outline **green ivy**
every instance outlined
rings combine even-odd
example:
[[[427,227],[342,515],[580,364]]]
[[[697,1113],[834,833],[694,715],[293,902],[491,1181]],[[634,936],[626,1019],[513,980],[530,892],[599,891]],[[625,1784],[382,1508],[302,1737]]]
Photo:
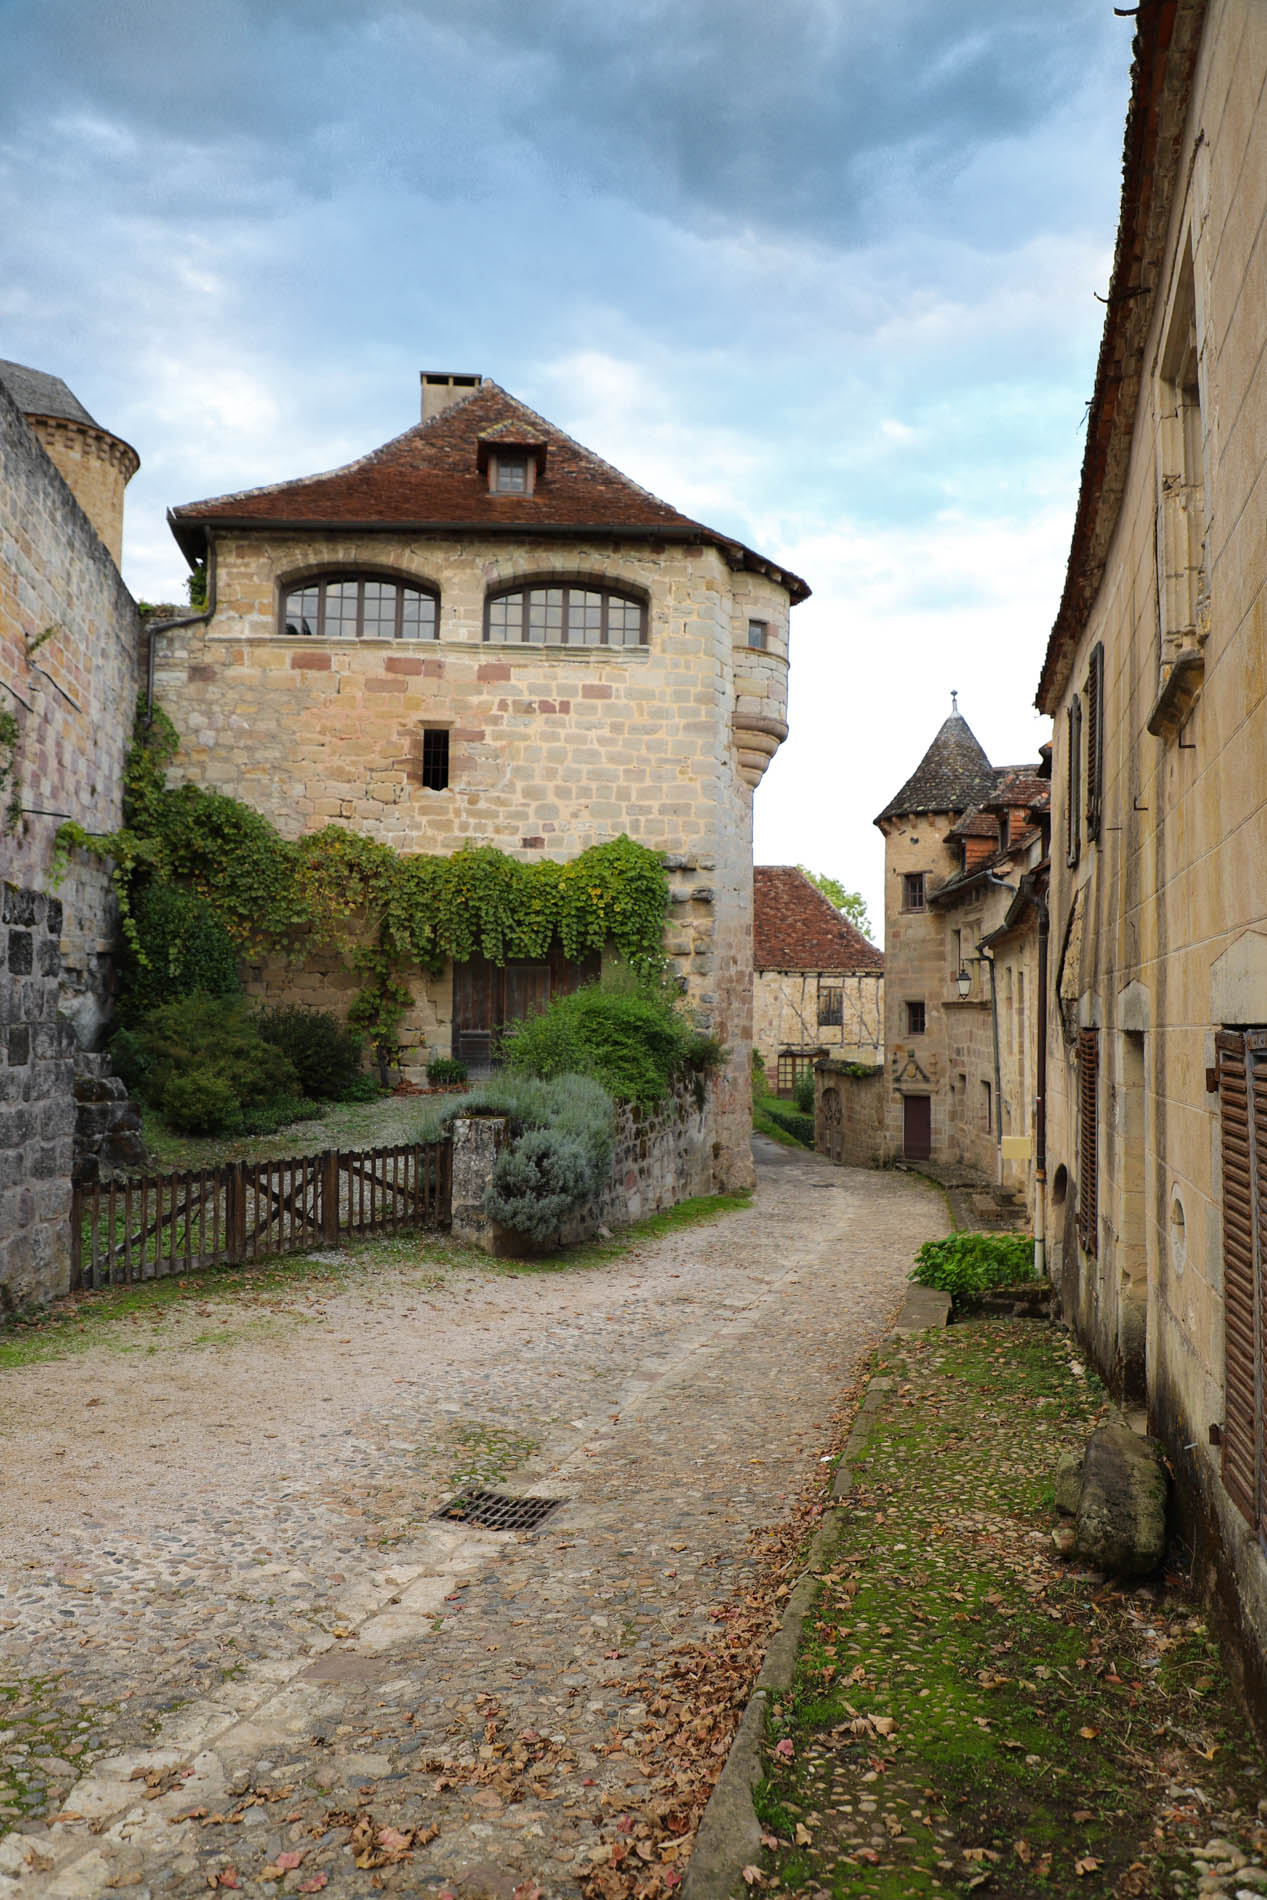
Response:
[[[16,830],[21,817],[21,790],[17,770],[17,756],[20,734],[17,718],[10,710],[0,710],[0,799],[4,799],[6,787],[8,791],[0,821],[0,831],[10,833]]]
[[[168,786],[167,770],[178,749],[177,732],[161,710],[139,710],[125,773],[123,827],[99,837],[70,822],[57,832],[60,853],[82,850],[112,862],[123,930],[136,960],[146,961],[133,910],[133,896],[150,883],[168,883],[193,891],[209,905],[244,956],[281,953],[297,961],[316,951],[333,951],[363,982],[349,1019],[380,1045],[389,1044],[411,999],[406,979],[414,969],[438,974],[448,959],[462,963],[478,952],[493,962],[544,960],[556,938],[565,956],[576,962],[611,941],[622,960],[640,974],[660,970],[668,881],[658,854],[624,836],[590,848],[568,863],[519,861],[489,846],[465,847],[450,856],[406,855],[336,824],[292,842],[281,835],[263,815],[236,799],[190,785]]]

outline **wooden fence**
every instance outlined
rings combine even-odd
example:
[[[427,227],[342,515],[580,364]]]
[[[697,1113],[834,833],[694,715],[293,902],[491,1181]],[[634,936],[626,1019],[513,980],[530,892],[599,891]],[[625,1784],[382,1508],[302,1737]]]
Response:
[[[449,1224],[451,1195],[451,1143],[442,1141],[351,1152],[332,1151],[291,1159],[233,1163],[220,1167],[75,1188],[72,1206],[72,1287],[96,1287],[164,1276],[214,1264],[250,1262],[338,1243],[351,1236],[384,1234],[411,1227],[438,1228]]]

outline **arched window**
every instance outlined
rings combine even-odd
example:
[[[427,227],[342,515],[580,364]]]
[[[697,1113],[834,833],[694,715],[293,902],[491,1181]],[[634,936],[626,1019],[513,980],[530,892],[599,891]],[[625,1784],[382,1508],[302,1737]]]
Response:
[[[586,646],[626,646],[644,644],[646,637],[646,609],[642,600],[608,589],[575,584],[518,586],[490,596],[487,602],[484,638],[491,642]]]
[[[438,637],[438,600],[435,594],[416,585],[371,574],[337,574],[318,577],[288,589],[282,600],[281,630],[287,635],[326,638],[407,639],[434,639]]]

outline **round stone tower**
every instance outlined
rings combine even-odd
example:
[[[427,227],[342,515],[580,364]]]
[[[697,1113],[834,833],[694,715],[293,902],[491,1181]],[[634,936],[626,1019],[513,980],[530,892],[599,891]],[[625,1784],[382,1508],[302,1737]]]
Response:
[[[99,426],[60,378],[22,365],[0,360],[0,378],[117,564],[121,564],[124,490],[139,466],[139,457],[130,445]]]

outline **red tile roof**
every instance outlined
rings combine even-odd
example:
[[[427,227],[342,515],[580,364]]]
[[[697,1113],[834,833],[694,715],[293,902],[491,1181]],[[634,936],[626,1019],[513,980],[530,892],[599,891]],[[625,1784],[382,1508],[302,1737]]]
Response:
[[[169,523],[189,558],[201,556],[209,528],[340,529],[471,532],[520,536],[636,535],[717,546],[732,565],[767,573],[787,587],[796,601],[810,592],[804,581],[731,538],[692,520],[645,490],[489,380],[427,422],[415,426],[359,460],[327,473],[178,506],[169,511]],[[501,439],[548,449],[545,467],[532,495],[491,494],[480,468],[480,444]]]
[[[802,970],[830,972],[883,971],[884,955],[817,890],[795,866],[759,866],[754,866],[754,965],[757,969]]]

